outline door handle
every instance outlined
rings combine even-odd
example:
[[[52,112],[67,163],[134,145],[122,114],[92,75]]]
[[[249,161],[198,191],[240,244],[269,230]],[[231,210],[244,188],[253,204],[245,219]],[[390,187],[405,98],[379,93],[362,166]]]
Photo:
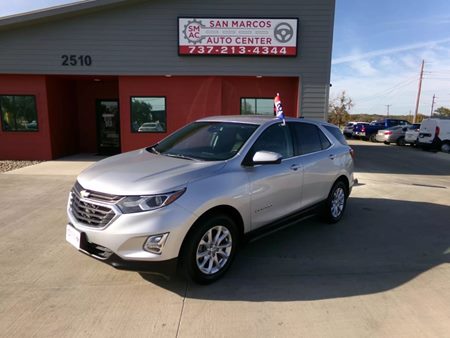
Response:
[[[336,156],[334,154],[330,154],[329,157],[331,160],[334,160]]]
[[[292,164],[290,168],[291,170],[296,171],[300,168],[300,165],[294,164]]]

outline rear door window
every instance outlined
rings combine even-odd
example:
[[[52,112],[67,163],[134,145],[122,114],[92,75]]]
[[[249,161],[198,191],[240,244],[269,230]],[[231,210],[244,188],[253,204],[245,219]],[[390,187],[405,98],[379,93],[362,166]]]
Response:
[[[324,134],[320,130],[316,125],[307,123],[301,123],[295,122],[290,124],[293,131],[295,139],[295,155],[302,155],[320,151],[327,148],[331,146],[331,144]]]
[[[348,145],[346,139],[337,127],[329,126],[328,127],[327,125],[323,127],[332,134],[340,143],[344,145]]]

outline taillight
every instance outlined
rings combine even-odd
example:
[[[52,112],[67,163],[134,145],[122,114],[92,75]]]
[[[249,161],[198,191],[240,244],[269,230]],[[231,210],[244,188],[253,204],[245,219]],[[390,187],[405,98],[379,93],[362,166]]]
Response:
[[[390,135],[394,132],[390,131],[385,131],[384,134],[386,135]]]
[[[438,137],[439,136],[440,130],[439,126],[436,126],[435,133],[435,137]]]
[[[365,127],[363,125],[361,128],[361,132],[365,132]]]
[[[349,148],[349,152],[353,160],[355,157],[355,151],[351,148]]]

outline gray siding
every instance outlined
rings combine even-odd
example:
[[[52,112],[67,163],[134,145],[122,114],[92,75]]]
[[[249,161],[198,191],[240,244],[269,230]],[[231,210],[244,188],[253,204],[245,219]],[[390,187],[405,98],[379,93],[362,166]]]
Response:
[[[136,2],[95,12],[82,12],[78,15],[65,17],[59,20],[45,20],[33,25],[5,27],[0,31],[0,74],[67,74],[124,75],[231,75],[297,76],[301,78],[301,100],[300,105],[302,115],[315,118],[324,118],[326,110],[330,76],[332,36],[334,12],[334,0],[244,0],[201,1],[197,0],[151,0],[153,1]],[[194,17],[299,17],[299,41],[298,56],[291,58],[264,57],[178,56],[177,47],[177,16]],[[61,54],[92,55],[93,62],[90,67],[72,66],[62,66]]]

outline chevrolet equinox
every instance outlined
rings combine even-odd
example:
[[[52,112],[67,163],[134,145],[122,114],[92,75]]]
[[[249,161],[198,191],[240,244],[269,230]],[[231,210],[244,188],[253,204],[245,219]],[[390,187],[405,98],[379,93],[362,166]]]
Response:
[[[328,222],[334,223],[342,218],[353,183],[353,153],[338,128],[325,122],[290,117],[283,121],[273,117],[251,116],[221,116],[204,118],[189,124],[150,147],[121,154],[99,161],[81,173],[70,193],[67,209],[69,221],[66,228],[66,240],[80,251],[119,269],[170,274],[176,270],[181,271],[195,282],[205,284],[219,279],[230,267],[240,242],[255,231],[278,225],[285,221],[294,222],[307,210],[318,210]]]

